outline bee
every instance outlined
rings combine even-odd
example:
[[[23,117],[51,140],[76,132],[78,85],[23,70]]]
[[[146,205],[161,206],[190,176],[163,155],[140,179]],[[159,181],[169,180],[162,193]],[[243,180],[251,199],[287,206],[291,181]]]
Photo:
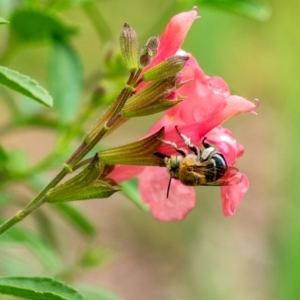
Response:
[[[161,153],[155,153],[159,156],[164,159],[164,163],[170,175],[170,179],[167,192],[167,198],[168,198],[171,181],[173,179],[179,180],[183,184],[189,186],[222,186],[238,184],[242,179],[238,172],[238,169],[227,165],[225,157],[206,141],[206,136],[202,141],[203,149],[197,147],[191,143],[191,139],[179,132],[178,127],[175,126],[177,133],[184,142],[186,146],[190,149],[192,153],[188,153],[186,149],[178,148],[174,142],[161,140],[165,144],[170,146],[177,151],[181,155],[173,155],[169,156]]]

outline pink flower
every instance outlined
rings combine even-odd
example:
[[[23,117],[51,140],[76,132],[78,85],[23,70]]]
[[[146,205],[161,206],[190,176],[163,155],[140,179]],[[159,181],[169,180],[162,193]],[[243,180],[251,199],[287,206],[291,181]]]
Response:
[[[173,55],[188,55],[189,59],[181,73],[181,82],[189,81],[176,91],[186,99],[166,112],[164,116],[152,127],[148,134],[152,134],[164,126],[165,130],[165,140],[175,142],[179,148],[187,148],[175,129],[175,125],[179,127],[180,132],[189,137],[194,145],[200,146],[205,135],[208,142],[216,146],[224,156],[229,166],[233,166],[238,158],[243,154],[244,148],[237,143],[230,131],[220,126],[226,120],[240,113],[247,112],[253,112],[256,106],[242,97],[231,95],[228,87],[224,80],[219,77],[210,77],[204,74],[193,56],[182,51],[180,47],[192,23],[197,17],[197,12],[194,10],[173,16],[163,33],[157,55],[149,67],[154,65]],[[170,188],[169,197],[166,198],[168,184],[170,176],[165,168],[155,167],[127,167],[117,167],[110,176],[119,182],[138,174],[140,192],[144,202],[148,204],[154,217],[162,221],[175,221],[182,220],[190,210],[194,209],[196,196],[193,187],[183,185],[180,181],[173,179]],[[223,212],[225,216],[233,215],[236,208],[249,186],[248,178],[239,172],[240,179],[238,184],[221,187],[221,193]],[[171,147],[163,143],[158,152],[169,155],[180,155]],[[131,176],[122,175],[121,168]]]

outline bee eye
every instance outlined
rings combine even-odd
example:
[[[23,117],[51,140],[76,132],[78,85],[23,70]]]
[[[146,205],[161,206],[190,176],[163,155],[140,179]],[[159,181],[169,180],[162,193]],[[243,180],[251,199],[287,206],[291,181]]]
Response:
[[[226,169],[227,167],[227,163],[224,157],[221,153],[217,152],[219,153],[215,153],[212,157],[213,162],[214,160],[214,165],[218,168],[222,168]]]

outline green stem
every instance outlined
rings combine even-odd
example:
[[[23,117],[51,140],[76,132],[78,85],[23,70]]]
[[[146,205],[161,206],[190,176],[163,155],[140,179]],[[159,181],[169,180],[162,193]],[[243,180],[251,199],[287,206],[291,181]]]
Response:
[[[93,161],[94,157],[89,157],[91,158],[88,158],[82,161],[73,167],[72,170],[75,171],[85,165],[88,164]]]
[[[92,137],[91,141],[85,141],[80,145],[66,162],[63,169],[58,173],[55,177],[33,200],[22,210],[15,215],[0,226],[0,235],[2,234],[14,225],[22,220],[29,214],[46,202],[45,196],[48,191],[55,186],[78,164],[84,157],[101,139],[105,134],[119,122],[121,118],[119,113],[129,97],[132,95],[132,89],[140,73],[140,69],[134,74],[131,73],[129,78],[127,82],[127,86],[123,89],[116,101],[115,105],[112,105],[109,109],[109,113],[104,115],[100,123],[102,126],[97,128],[98,130],[97,134]]]
[[[39,207],[43,204],[44,204],[45,200],[43,201],[37,202],[36,204],[31,206],[31,207],[26,208],[26,207],[22,210],[20,211],[11,218],[4,223],[0,226],[0,235],[6,231],[14,225],[24,219],[26,216]]]
[[[24,208],[26,209],[30,209],[28,208],[35,207],[38,203],[42,202],[43,203],[45,202],[44,197],[48,190],[49,190],[54,187],[69,173],[68,170],[68,166],[65,166],[53,179],[34,199]],[[0,229],[0,233],[1,235],[1,231]],[[38,205],[37,207],[39,207]],[[1,230],[1,226],[0,228]]]
[[[127,80],[126,85],[122,90],[121,92],[114,103],[113,103],[99,120],[86,135],[84,139],[84,141],[86,144],[93,140],[96,134],[104,128],[108,122],[116,116],[121,110],[130,96],[132,95],[135,90],[134,86],[139,75],[141,71],[140,69],[135,72],[130,73],[129,79]]]

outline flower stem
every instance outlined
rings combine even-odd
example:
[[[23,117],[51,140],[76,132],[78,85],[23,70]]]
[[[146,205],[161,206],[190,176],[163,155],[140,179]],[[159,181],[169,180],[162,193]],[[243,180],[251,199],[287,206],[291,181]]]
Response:
[[[22,210],[20,211],[11,218],[9,219],[4,223],[0,226],[0,235],[7,231],[9,229],[14,225],[22,220],[29,214],[33,211],[40,207],[45,201],[43,197],[42,201],[36,202],[35,205],[31,205],[30,207],[26,207]]]
[[[122,91],[113,105],[111,106],[98,123],[96,134],[92,135],[90,139],[85,138],[81,144],[74,152],[66,162],[63,168],[43,190],[23,209],[16,214],[1,225],[0,226],[0,235],[7,231],[11,227],[25,218],[29,214],[38,208],[43,204],[46,203],[45,195],[49,190],[57,185],[68,173],[73,172],[73,168],[77,168],[78,164],[103,137],[109,130],[119,123],[121,117],[119,113],[125,104],[127,100],[133,93],[133,87],[141,71],[139,69],[136,73],[131,73],[125,87]]]

